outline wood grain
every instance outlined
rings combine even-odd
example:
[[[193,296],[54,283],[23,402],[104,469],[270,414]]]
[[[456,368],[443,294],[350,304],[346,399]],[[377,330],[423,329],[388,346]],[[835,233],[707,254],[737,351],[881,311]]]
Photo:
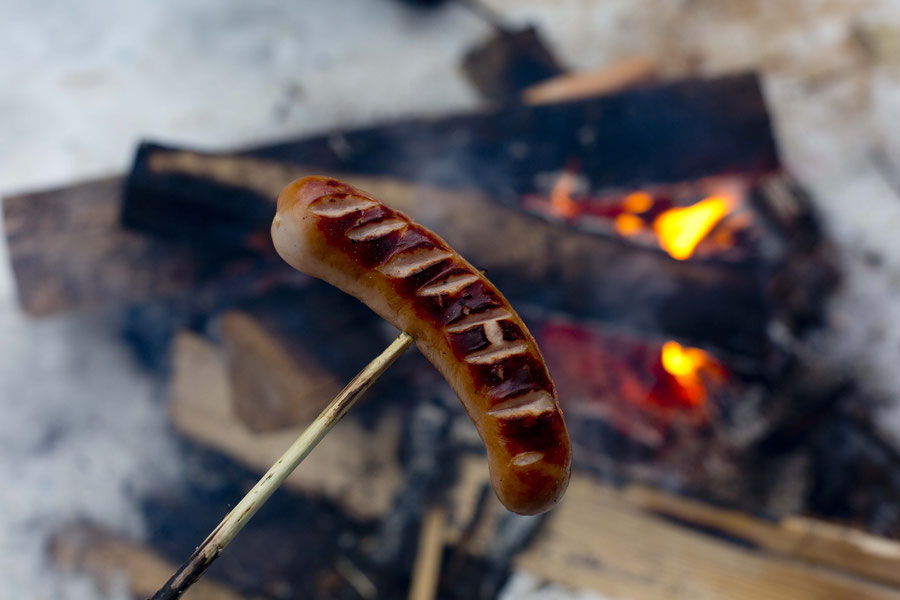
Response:
[[[170,393],[170,414],[176,429],[192,439],[260,473],[264,473],[294,441],[304,428],[294,427],[261,434],[255,433],[234,414],[231,386],[223,353],[216,346],[194,334],[180,333],[176,339],[174,347],[174,373]],[[340,423],[292,475],[284,483],[289,489],[312,496],[326,496],[335,501],[352,516],[360,519],[382,517],[390,507],[403,481],[402,469],[395,459],[400,436],[400,414],[384,416],[371,431],[355,421],[351,416]]]

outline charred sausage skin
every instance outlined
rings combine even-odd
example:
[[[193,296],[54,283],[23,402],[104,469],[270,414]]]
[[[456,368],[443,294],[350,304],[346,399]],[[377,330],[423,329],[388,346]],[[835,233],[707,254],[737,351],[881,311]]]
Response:
[[[499,499],[508,509],[521,514],[536,514],[552,508],[567,488],[571,467],[571,446],[552,379],[532,335],[499,291],[478,271],[436,235],[368,194],[337,180],[321,177],[306,177],[290,184],[281,192],[271,234],[277,251],[293,267],[322,279],[357,297],[389,322],[413,336],[421,352],[442,373],[461,400],[487,448],[492,483]]]

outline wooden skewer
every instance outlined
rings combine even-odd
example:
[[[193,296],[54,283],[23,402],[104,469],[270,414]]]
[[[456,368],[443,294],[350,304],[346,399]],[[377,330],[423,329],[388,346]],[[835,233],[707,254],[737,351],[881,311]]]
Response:
[[[348,384],[306,429],[279,459],[213,531],[188,559],[156,593],[151,600],[172,600],[181,596],[203,573],[272,494],[386,369],[413,344],[413,338],[404,332],[399,335],[382,353],[370,363]]]
[[[440,570],[446,534],[445,528],[447,515],[445,507],[435,505],[426,512],[422,523],[417,554],[413,570],[413,575],[408,600],[435,600],[440,577]]]

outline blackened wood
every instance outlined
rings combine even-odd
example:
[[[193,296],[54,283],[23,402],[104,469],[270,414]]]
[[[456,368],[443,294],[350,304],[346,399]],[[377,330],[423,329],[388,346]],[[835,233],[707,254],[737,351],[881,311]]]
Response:
[[[81,311],[120,306],[174,296],[191,289],[193,297],[200,297],[203,292],[250,294],[267,283],[260,274],[273,272],[268,265],[281,263],[275,257],[262,257],[239,246],[199,247],[188,243],[167,241],[122,227],[120,220],[120,201],[123,178],[112,177],[47,191],[6,197],[3,201],[4,227],[20,305],[31,316],[43,316],[66,311]],[[279,273],[290,277],[290,271],[282,269]]]
[[[537,191],[536,176],[575,165],[595,190],[686,180],[719,173],[759,173],[777,170],[779,161],[765,104],[756,75],[748,74],[708,80],[694,79],[637,89],[606,97],[532,107],[520,106],[432,119],[416,119],[264,146],[239,153],[301,171],[303,167],[329,172],[396,177],[405,181],[485,192],[504,203],[514,204],[520,195]],[[204,195],[204,187],[195,180],[172,173],[164,177],[151,169],[147,158],[167,148],[146,143],[137,154],[125,199],[125,222],[140,229],[184,231],[182,221],[159,222],[154,216],[164,201],[176,203],[185,222],[204,222],[210,231],[260,217],[258,204],[246,204],[225,189],[214,199]],[[209,206],[222,211],[221,215],[207,213]]]
[[[437,232],[477,267],[488,269],[489,276],[516,306],[523,304],[566,313],[574,317],[611,321],[623,326],[756,357],[768,350],[766,329],[770,310],[762,283],[767,266],[753,259],[741,264],[673,260],[660,250],[637,248],[619,239],[575,231],[559,223],[546,221],[501,204],[484,194],[442,190],[377,178],[354,177],[347,179]],[[255,157],[205,155],[144,146],[133,174],[129,193],[143,196],[134,204],[154,208],[151,228],[157,232],[176,220],[194,240],[210,229],[209,223],[221,223],[220,235],[231,241],[257,239],[267,234],[277,192],[293,178],[311,172],[293,165]],[[179,210],[182,203],[204,208],[195,212]],[[230,203],[219,203],[219,198],[230,198]],[[226,214],[221,220],[214,216],[219,212]]]
[[[511,100],[517,98],[522,90],[531,85],[563,73],[563,69],[532,25],[518,31],[512,31],[502,28],[496,30],[492,36],[483,43],[469,51],[463,60],[462,69],[470,81],[481,93],[485,98],[492,100]]]

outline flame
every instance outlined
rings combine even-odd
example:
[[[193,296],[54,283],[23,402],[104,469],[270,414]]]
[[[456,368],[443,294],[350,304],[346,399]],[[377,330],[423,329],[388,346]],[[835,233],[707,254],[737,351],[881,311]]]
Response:
[[[627,195],[623,203],[624,210],[633,214],[637,214],[645,212],[651,208],[653,204],[653,198],[649,193],[642,191],[637,191]]]
[[[551,204],[555,212],[565,218],[571,218],[576,216],[580,212],[578,204],[573,201],[571,195],[576,182],[574,174],[565,171],[555,183],[551,193]]]
[[[614,227],[619,233],[626,236],[633,235],[644,229],[644,221],[639,217],[633,214],[627,213],[621,213],[614,219]]]
[[[722,195],[708,197],[693,205],[687,207],[670,209],[660,215],[655,221],[653,226],[659,238],[661,246],[675,259],[684,260],[691,257],[696,247],[710,232],[730,211],[734,205],[730,197]]]
[[[672,375],[684,391],[689,401],[696,406],[706,398],[706,393],[702,373],[716,366],[716,362],[705,352],[697,348],[685,347],[674,341],[669,341],[663,345],[661,353],[661,363],[666,372]]]

